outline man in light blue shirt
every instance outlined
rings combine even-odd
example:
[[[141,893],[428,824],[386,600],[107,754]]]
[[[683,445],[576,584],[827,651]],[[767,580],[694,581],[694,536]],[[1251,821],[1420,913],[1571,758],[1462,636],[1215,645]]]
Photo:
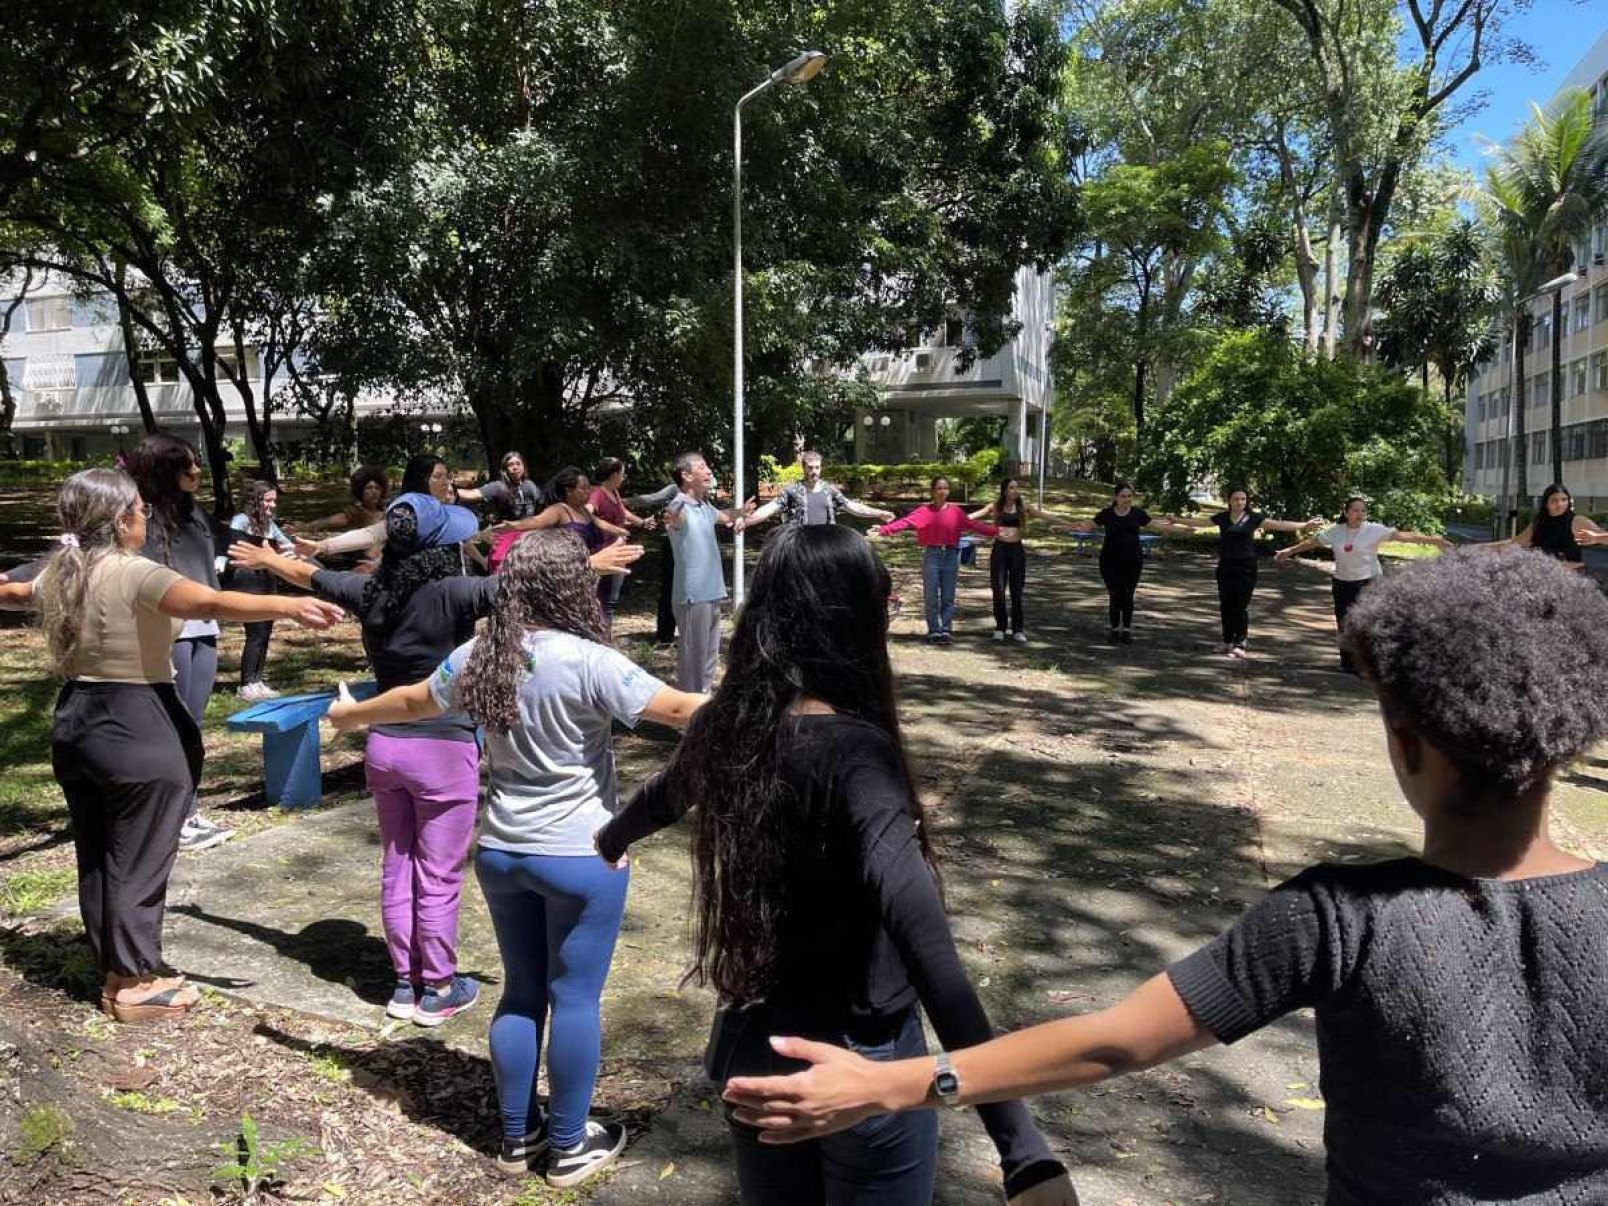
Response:
[[[727,597],[723,565],[714,525],[731,526],[740,519],[740,509],[719,510],[710,499],[713,476],[701,453],[687,452],[676,458],[672,473],[681,492],[666,506],[665,522],[674,558],[672,605],[679,633],[677,651],[677,685],[682,691],[707,693],[713,681],[719,654],[721,605]]]

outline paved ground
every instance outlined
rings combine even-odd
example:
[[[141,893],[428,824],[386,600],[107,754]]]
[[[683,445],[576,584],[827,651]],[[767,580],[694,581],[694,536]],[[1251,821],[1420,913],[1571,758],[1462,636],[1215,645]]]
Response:
[[[932,818],[957,940],[995,1022],[1008,1028],[1106,1004],[1216,932],[1262,891],[1311,861],[1387,858],[1411,848],[1413,821],[1390,777],[1374,707],[1355,681],[1334,673],[1327,580],[1309,569],[1265,570],[1253,613],[1253,658],[1236,664],[1213,654],[1215,603],[1209,561],[1185,552],[1152,562],[1141,588],[1137,646],[1103,645],[1103,598],[1094,561],[1069,555],[1029,558],[1029,646],[992,643],[984,569],[963,573],[957,645],[930,650],[918,640],[919,585],[901,568],[908,613],[895,623],[896,657],[911,753]],[[1304,1203],[1322,1200],[1321,1122],[1310,1017],[1296,1016],[1230,1049],[1205,1052],[1167,1069],[1037,1103],[1036,1112],[1090,1204],[1179,1202]],[[169,958],[196,978],[252,1000],[379,1027],[390,976],[377,922],[376,829],[367,807],[355,805],[318,812],[180,863],[168,936]],[[733,1196],[723,1131],[696,1065],[713,1004],[707,993],[677,986],[684,965],[687,869],[683,837],[671,832],[637,851],[628,921],[605,1000],[605,1105],[621,1096],[620,1083],[658,1077],[663,1090],[621,1173],[593,1196],[601,1203],[720,1203]],[[500,967],[480,897],[471,885],[464,894],[462,964],[488,986],[486,1007],[432,1033],[456,1055],[455,1074],[489,1088],[483,1041]],[[945,1116],[940,1203],[998,1201],[992,1152],[973,1115]],[[1562,788],[1560,827],[1582,853],[1608,854],[1608,761],[1586,763]],[[628,781],[663,761],[664,740],[632,736],[619,742]]]

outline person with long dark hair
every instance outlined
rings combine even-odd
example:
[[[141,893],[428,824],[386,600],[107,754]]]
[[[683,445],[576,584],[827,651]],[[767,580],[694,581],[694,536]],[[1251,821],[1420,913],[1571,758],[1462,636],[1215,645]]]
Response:
[[[650,531],[657,527],[654,518],[638,516],[627,505],[621,494],[626,475],[626,462],[618,457],[606,457],[597,465],[591,478],[593,486],[586,505],[587,510],[596,518],[625,530]],[[603,609],[605,634],[612,639],[612,622],[627,580],[627,575],[610,575],[599,579],[599,596]]]
[[[279,527],[274,517],[278,499],[277,486],[270,482],[254,480],[243,484],[240,500],[243,510],[234,516],[230,524],[231,533],[242,534],[254,542],[270,545],[283,554],[293,554],[294,544]],[[244,642],[241,656],[238,697],[249,703],[275,698],[280,694],[264,682],[264,673],[273,627],[272,620],[244,624]],[[242,593],[264,595],[275,593],[273,577],[263,571],[244,570],[237,572],[231,584],[232,588]]]
[[[536,514],[544,505],[542,489],[529,478],[525,461],[521,453],[509,450],[500,460],[498,477],[478,489],[479,497],[489,508],[495,522],[503,522],[527,518]]]
[[[463,865],[473,837],[479,788],[479,749],[473,720],[456,710],[417,724],[382,725],[371,731],[365,749],[366,783],[375,803],[381,839],[381,919],[397,981],[386,1014],[430,1028],[474,1005],[479,991],[475,980],[458,973],[456,941]],[[258,546],[236,543],[229,554],[238,567],[264,569],[347,609],[360,618],[364,646],[381,691],[420,680],[472,634],[477,620],[489,614],[497,588],[491,578],[466,576],[461,544],[477,532],[479,520],[465,508],[443,504],[434,493],[410,492],[399,495],[387,508],[384,554],[373,574],[332,572]]]
[[[916,508],[901,518],[869,529],[871,537],[882,538],[912,529],[921,548],[925,616],[928,642],[943,645],[950,645],[960,558],[961,535],[968,532],[990,537],[998,536],[998,527],[971,519],[959,505],[949,501],[950,484],[946,476],[938,475],[930,481],[931,501]]]
[[[1560,561],[1573,571],[1584,569],[1583,545],[1608,543],[1608,534],[1596,522],[1574,510],[1570,493],[1562,484],[1554,483],[1547,486],[1540,497],[1537,514],[1530,524],[1508,540],[1493,543],[1486,548],[1514,547],[1531,549]]]
[[[588,1118],[601,1052],[600,999],[623,915],[629,876],[605,866],[593,854],[593,834],[619,807],[611,736],[614,723],[634,726],[641,718],[682,727],[706,697],[672,690],[606,645],[584,545],[577,534],[562,527],[529,533],[513,546],[495,582],[497,592],[487,633],[453,650],[430,678],[361,703],[339,702],[328,714],[337,730],[385,722],[426,723],[445,712],[463,715],[485,727],[490,781],[486,818],[474,863],[489,907],[505,972],[503,996],[491,1025],[490,1050],[504,1126],[498,1168],[520,1176],[547,1153],[546,1179],[557,1188],[577,1186],[605,1169],[625,1147],[625,1127]],[[535,1094],[545,1024],[552,1019],[546,1051],[551,1113],[543,1117]]]
[[[875,1059],[903,1058],[926,1051],[919,1002],[947,1050],[987,1041],[991,1026],[960,962],[939,894],[926,827],[903,749],[887,640],[888,572],[869,544],[850,528],[824,525],[785,527],[767,540],[733,636],[727,676],[709,704],[696,715],[673,758],[596,837],[603,860],[617,864],[630,846],[691,812],[694,868],[694,961],[689,976],[717,992],[719,1007],[704,1064],[715,1082],[797,1066],[774,1059],[768,1035],[797,1034],[843,1043]],[[742,1201],[750,1206],[806,1206],[853,1201],[929,1203],[936,1177],[937,1127],[931,1115],[867,1120],[841,1136],[789,1151],[760,1145],[756,1131],[735,1122],[731,1129]],[[1042,1200],[1074,1202],[1069,1181],[1023,1106],[1011,1102],[979,1110],[999,1152],[1009,1197],[1058,1181],[1065,1192]]]
[[[197,449],[180,437],[160,432],[147,436],[130,455],[128,468],[151,512],[143,555],[156,563],[170,567],[198,585],[213,591],[221,589],[217,563],[218,542],[212,517],[195,501],[203,476]],[[176,689],[199,727],[204,724],[206,706],[216,681],[220,625],[211,617],[186,620],[172,648]],[[192,852],[207,849],[233,837],[232,831],[217,825],[200,813],[198,792],[192,799],[179,836],[179,850]]]
[[[1108,641],[1113,644],[1132,644],[1136,591],[1143,571],[1144,553],[1141,537],[1144,529],[1154,525],[1170,531],[1186,532],[1193,530],[1162,517],[1153,517],[1135,503],[1135,491],[1127,482],[1119,482],[1114,485],[1112,502],[1091,519],[1068,525],[1073,531],[1093,532],[1097,527],[1104,531],[1099,560],[1100,573],[1108,593]]]
[[[316,600],[252,596],[210,589],[139,554],[147,544],[147,509],[132,478],[120,470],[90,468],[64,482],[57,502],[62,535],[42,574],[32,581],[0,585],[0,606],[39,609],[53,670],[65,680],[55,707],[51,752],[53,769],[72,818],[81,917],[97,968],[103,975],[100,1006],[120,1022],[144,1021],[181,1014],[199,1001],[197,990],[166,970],[160,942],[166,894],[181,828],[200,779],[205,750],[194,715],[176,691],[172,646],[182,623],[199,618],[243,622],[288,619],[312,628],[327,628],[340,611]]]
[[[287,525],[289,530],[296,534],[352,531],[377,527],[383,531],[384,506],[390,494],[389,476],[383,467],[365,464],[353,472],[348,483],[351,499],[341,511],[298,525]],[[376,544],[369,546],[359,554],[366,561],[378,560],[379,548]]]
[[[1608,1203],[1608,1012],[1599,1006],[1608,994],[1608,865],[1562,850],[1549,835],[1549,805],[1558,775],[1608,733],[1608,603],[1597,588],[1546,559],[1462,554],[1412,565],[1369,591],[1352,611],[1343,638],[1377,698],[1389,764],[1422,829],[1421,855],[1379,862],[1313,865],[1272,890],[1229,929],[1102,1011],[1031,1027],[953,1056],[951,1094],[939,1096],[931,1059],[877,1065],[835,1048],[779,1037],[779,1054],[811,1065],[802,1075],[729,1082],[725,1097],[773,1143],[810,1143],[871,1113],[932,1106],[946,1097],[970,1103],[1080,1087],[1244,1038],[1297,1011],[1312,1010],[1322,1091],[1329,1206]]]
[[[1215,526],[1220,534],[1216,579],[1219,596],[1224,655],[1234,659],[1244,659],[1248,642],[1249,608],[1258,577],[1256,534],[1258,530],[1286,532],[1307,532],[1323,527],[1321,521],[1301,522],[1273,519],[1251,509],[1246,489],[1235,487],[1228,491],[1226,508],[1208,518],[1164,516],[1171,523],[1192,528]]]
[[[582,540],[590,553],[596,552],[613,541],[626,539],[629,534],[625,528],[594,515],[587,507],[592,492],[590,483],[584,471],[574,466],[565,466],[551,478],[543,491],[543,509],[537,514],[499,524],[491,530],[495,536],[489,560],[492,571],[496,571],[514,543],[526,532],[563,527],[575,532]]]
[[[1039,517],[1064,530],[1078,530],[1076,521],[1036,507],[1023,495],[1020,478],[1008,477],[1002,481],[997,498],[970,515],[971,520],[992,521],[998,529],[990,554],[990,582],[996,627],[994,639],[1002,642],[1008,638],[1020,643],[1026,643],[1023,611],[1026,565],[1024,539],[1028,520]]]
[[[1303,552],[1321,546],[1331,549],[1334,560],[1332,579],[1333,606],[1337,630],[1343,639],[1346,616],[1367,588],[1383,576],[1383,567],[1379,559],[1379,549],[1385,543],[1393,541],[1436,545],[1447,551],[1455,547],[1443,537],[1402,530],[1368,520],[1368,504],[1363,497],[1355,495],[1347,499],[1340,519],[1333,525],[1275,554],[1275,561],[1281,565]],[[1359,672],[1342,638],[1339,653],[1339,671],[1355,675]]]

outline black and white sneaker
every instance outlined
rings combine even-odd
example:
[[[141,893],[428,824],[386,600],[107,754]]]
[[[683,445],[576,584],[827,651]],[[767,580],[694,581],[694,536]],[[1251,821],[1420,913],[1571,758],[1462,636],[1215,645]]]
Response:
[[[498,1171],[517,1177],[526,1175],[535,1163],[549,1151],[549,1134],[548,1121],[544,1115],[536,1128],[521,1138],[503,1137],[499,1154],[495,1162]]]
[[[585,1136],[580,1144],[569,1150],[551,1148],[545,1181],[554,1188],[567,1188],[582,1184],[615,1162],[626,1146],[627,1134],[624,1126],[618,1123],[604,1124],[588,1119]]]

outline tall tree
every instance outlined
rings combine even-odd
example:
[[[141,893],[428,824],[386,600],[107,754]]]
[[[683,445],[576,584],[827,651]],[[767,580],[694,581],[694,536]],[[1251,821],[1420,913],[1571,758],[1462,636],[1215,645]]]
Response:
[[[1399,14],[1396,0],[1272,0],[1292,18],[1304,36],[1332,142],[1337,177],[1339,210],[1347,249],[1343,319],[1346,350],[1354,356],[1368,358],[1372,348],[1371,324],[1375,269],[1381,241],[1404,171],[1422,155],[1434,132],[1436,121],[1488,59],[1524,51],[1500,37],[1501,20],[1520,0],[1402,0]],[[1400,47],[1408,48],[1408,62],[1397,62]]]

